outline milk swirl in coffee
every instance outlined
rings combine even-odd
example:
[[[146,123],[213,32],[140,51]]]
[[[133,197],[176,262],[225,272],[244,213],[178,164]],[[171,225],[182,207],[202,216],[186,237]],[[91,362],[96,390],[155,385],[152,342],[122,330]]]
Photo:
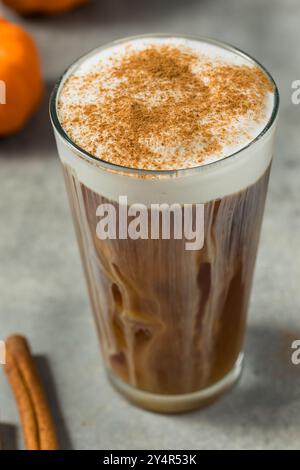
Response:
[[[141,37],[115,44],[90,54],[72,67],[60,86],[57,98],[58,119],[74,148],[57,138],[94,313],[106,366],[115,384],[131,399],[149,408],[165,411],[178,411],[194,407],[196,402],[176,401],[177,397],[187,397],[199,393],[199,405],[202,393],[214,389],[218,393],[236,379],[242,350],[246,316],[272,154],[273,132],[267,127],[274,111],[275,95],[274,84],[266,73],[246,55],[214,43],[174,37]],[[97,235],[97,210],[100,204],[112,204],[119,215],[119,198],[123,194],[129,204],[143,204],[150,209],[151,204],[204,204],[204,244],[200,250],[186,251],[184,239],[100,239]],[[167,397],[161,402],[154,397]]]

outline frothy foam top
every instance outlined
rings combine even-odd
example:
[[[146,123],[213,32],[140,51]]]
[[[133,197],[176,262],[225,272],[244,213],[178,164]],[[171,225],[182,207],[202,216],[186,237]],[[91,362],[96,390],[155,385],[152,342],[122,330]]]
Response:
[[[168,170],[194,167],[212,162],[237,152],[261,133],[269,120],[273,109],[274,93],[272,84],[264,72],[249,59],[234,52],[209,43],[189,39],[169,38],[137,38],[99,51],[81,62],[64,82],[58,98],[58,116],[65,131],[74,142],[89,153],[108,162],[127,167],[152,170]]]

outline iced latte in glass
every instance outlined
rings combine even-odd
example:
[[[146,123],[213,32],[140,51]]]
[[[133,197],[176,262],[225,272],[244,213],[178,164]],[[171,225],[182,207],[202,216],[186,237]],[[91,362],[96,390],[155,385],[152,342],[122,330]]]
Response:
[[[179,412],[202,406],[219,396],[237,380],[241,371],[246,317],[273,152],[273,142],[278,106],[278,90],[269,74],[249,56],[229,46],[210,40],[159,35],[126,39],[95,50],[72,65],[56,86],[51,102],[51,115],[67,188],[93,311],[106,369],[114,386],[132,402],[148,409],[163,412]]]

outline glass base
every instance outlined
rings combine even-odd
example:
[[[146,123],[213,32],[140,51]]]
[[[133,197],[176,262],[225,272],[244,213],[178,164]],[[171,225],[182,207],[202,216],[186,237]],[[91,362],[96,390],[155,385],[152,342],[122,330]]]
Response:
[[[243,366],[243,355],[241,352],[234,366],[230,372],[218,382],[209,387],[196,392],[178,395],[163,395],[151,393],[136,388],[128,384],[121,380],[109,371],[108,373],[109,379],[116,390],[128,400],[135,405],[150,411],[162,413],[180,413],[194,410],[208,405],[216,400],[236,383],[241,374]]]

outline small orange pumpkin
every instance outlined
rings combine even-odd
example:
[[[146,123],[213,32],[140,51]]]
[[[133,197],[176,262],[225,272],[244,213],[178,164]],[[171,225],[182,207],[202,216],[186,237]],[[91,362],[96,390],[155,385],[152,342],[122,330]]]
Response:
[[[77,6],[82,4],[87,3],[88,0],[28,0],[3,0],[1,1],[9,7],[22,14],[33,14],[37,13],[48,14],[57,14],[65,12]]]
[[[0,103],[0,136],[8,135],[17,131],[23,127],[36,108],[42,95],[43,87],[40,64],[37,49],[33,40],[21,27],[11,23],[0,17],[0,77],[2,96]]]

